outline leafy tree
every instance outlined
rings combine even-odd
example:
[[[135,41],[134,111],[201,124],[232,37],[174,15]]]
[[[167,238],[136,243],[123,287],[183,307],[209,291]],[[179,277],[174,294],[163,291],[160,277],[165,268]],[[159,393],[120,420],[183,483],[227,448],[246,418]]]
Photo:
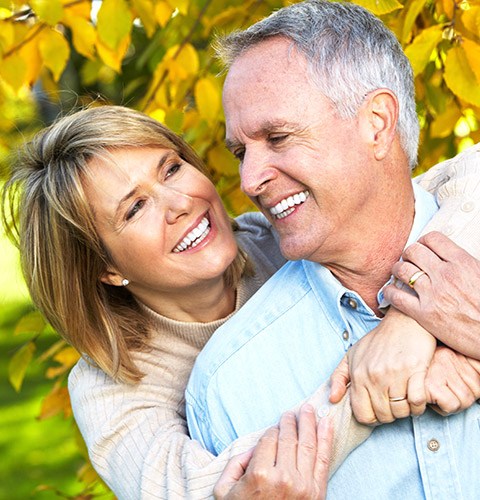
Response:
[[[211,43],[214,34],[247,26],[288,2],[279,0],[32,0],[0,0],[0,165],[8,168],[8,154],[13,147],[40,127],[51,122],[60,111],[97,102],[123,104],[144,111],[183,135],[205,160],[228,209],[235,215],[252,207],[240,191],[236,162],[223,146],[225,128],[221,104],[222,71],[212,54]],[[423,171],[440,160],[454,155],[461,149],[479,140],[480,78],[480,0],[379,0],[356,0],[360,4],[374,12],[396,33],[414,67],[418,112],[422,127],[418,172]],[[45,419],[60,412],[69,417],[71,412],[65,381],[69,370],[79,357],[74,350],[59,339],[48,351],[37,355],[37,359],[54,361],[44,375],[52,380],[52,390],[45,398],[40,417]],[[34,332],[31,340],[19,347],[10,362],[10,377],[14,388],[20,390],[28,366],[35,357],[36,338],[48,326],[37,312],[20,319],[18,332]],[[87,462],[80,475],[87,485],[97,480]]]

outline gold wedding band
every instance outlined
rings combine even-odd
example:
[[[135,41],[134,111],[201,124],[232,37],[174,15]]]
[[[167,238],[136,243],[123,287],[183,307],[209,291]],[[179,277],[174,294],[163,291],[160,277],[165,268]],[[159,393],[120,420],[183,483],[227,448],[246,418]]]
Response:
[[[403,401],[407,399],[407,396],[403,396],[405,397],[389,397],[389,401],[392,402],[399,402]]]
[[[427,274],[424,271],[420,270],[419,270],[412,275],[408,283],[408,284],[413,290],[415,282],[422,276]]]

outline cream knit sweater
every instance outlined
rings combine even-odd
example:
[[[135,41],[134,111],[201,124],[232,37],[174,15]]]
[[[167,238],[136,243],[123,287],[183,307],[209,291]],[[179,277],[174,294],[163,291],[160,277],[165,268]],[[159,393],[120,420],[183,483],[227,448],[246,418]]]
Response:
[[[216,329],[231,316],[208,324],[178,322],[163,317],[145,308],[158,327],[151,341],[151,351],[135,353],[135,359],[145,376],[138,385],[117,384],[100,370],[81,359],[69,376],[69,389],[75,418],[87,445],[92,464],[119,499],[178,499],[189,498],[198,499],[211,497],[214,486],[229,457],[252,447],[261,433],[257,433],[239,439],[218,457],[213,456],[188,437],[184,408],[184,390],[196,356]],[[480,148],[475,146],[455,158],[431,170],[420,179],[420,185],[435,193],[442,208],[426,230],[440,229],[480,259]],[[260,214],[247,214],[238,219],[241,227],[237,239],[254,261],[257,272],[255,277],[242,280],[237,292],[236,311],[253,294],[284,261],[280,254],[270,226]],[[335,421],[335,447],[331,473],[352,449],[369,436],[370,429],[355,422],[351,413],[348,397],[333,408],[328,404],[327,387],[321,387],[310,400],[322,413],[327,406]]]

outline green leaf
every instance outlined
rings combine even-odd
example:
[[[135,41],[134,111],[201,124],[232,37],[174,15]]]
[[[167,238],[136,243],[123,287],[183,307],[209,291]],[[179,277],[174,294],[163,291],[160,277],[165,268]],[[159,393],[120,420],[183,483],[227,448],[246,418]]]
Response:
[[[97,20],[97,29],[100,40],[111,50],[116,51],[120,44],[130,33],[132,26],[132,15],[127,3],[123,0],[104,0],[99,10]]]
[[[412,65],[413,71],[415,76],[419,75],[424,70],[430,59],[433,51],[442,39],[442,30],[441,26],[436,25],[422,31],[413,41],[410,45],[406,47],[405,52]]]
[[[16,326],[14,331],[14,335],[25,334],[38,334],[42,332],[46,326],[46,322],[40,312],[35,311],[27,314],[20,319]]]
[[[233,177],[238,175],[239,169],[239,162],[227,149],[223,144],[219,144],[210,149],[207,154],[208,158],[208,162],[215,170],[220,171],[223,175]]]
[[[177,109],[173,109],[168,111],[165,116],[165,125],[175,132],[177,133],[181,133],[184,119],[184,114],[181,110]]]
[[[24,345],[14,354],[9,363],[9,381],[16,391],[19,392],[21,388],[25,375],[27,369],[33,357],[36,347],[33,341],[31,341]]]

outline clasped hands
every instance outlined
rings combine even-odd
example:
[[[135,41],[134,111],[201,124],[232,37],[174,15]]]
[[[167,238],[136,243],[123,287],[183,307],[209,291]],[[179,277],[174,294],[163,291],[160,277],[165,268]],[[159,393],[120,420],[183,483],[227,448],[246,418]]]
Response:
[[[396,419],[423,414],[427,404],[442,415],[452,414],[470,407],[480,396],[480,341],[480,308],[475,300],[480,281],[480,262],[439,233],[430,233],[404,251],[403,260],[393,267],[393,275],[407,285],[416,272],[418,277],[413,284],[415,294],[391,285],[385,289],[385,296],[393,305],[379,326],[354,345],[332,375],[330,401],[335,404],[344,396],[349,382],[353,413],[359,422],[371,425],[391,422]]]

